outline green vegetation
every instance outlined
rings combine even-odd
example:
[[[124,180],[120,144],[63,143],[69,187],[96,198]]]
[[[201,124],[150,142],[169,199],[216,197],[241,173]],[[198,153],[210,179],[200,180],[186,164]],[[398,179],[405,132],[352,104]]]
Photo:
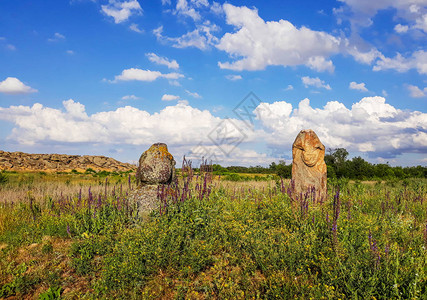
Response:
[[[8,178],[5,172],[0,172],[0,185],[5,184],[8,180]]]
[[[355,157],[349,160],[347,158],[349,154],[345,148],[339,148],[334,150],[330,149],[328,150],[329,154],[325,155],[325,161],[328,166],[328,177],[332,178],[336,177],[339,178],[344,177],[352,179],[357,179],[361,180],[372,179],[376,180],[398,178],[398,179],[411,178],[427,178],[427,167],[420,166],[412,167],[392,167],[387,164],[372,164],[359,157]]]
[[[325,155],[325,161],[327,165],[327,170],[328,178],[346,178],[356,180],[389,180],[395,178],[399,179],[412,178],[427,178],[427,167],[423,166],[407,167],[399,167],[401,166],[392,167],[387,164],[371,164],[360,157],[355,157],[350,160],[348,158],[349,153],[346,149],[342,148],[336,149],[328,149],[328,154]],[[277,165],[274,161],[267,167],[258,166],[252,167],[233,166],[223,167],[217,164],[213,164],[213,173],[217,175],[229,175],[233,173],[260,174],[276,174],[280,177],[289,179],[292,175],[292,164],[288,164],[282,159]]]
[[[222,176],[221,181],[209,181],[210,176],[194,176],[171,189],[171,193],[162,193],[162,210],[154,211],[144,223],[138,218],[134,204],[128,202],[126,195],[133,186],[116,182],[118,175],[126,178],[127,174],[109,175],[101,182],[91,174],[8,174],[11,180],[3,186],[2,191],[11,192],[14,188],[28,189],[26,198],[19,201],[12,199],[0,201],[0,297],[15,296],[19,299],[29,295],[43,299],[77,298],[130,299],[186,298],[199,299],[259,298],[266,299],[323,299],[423,299],[427,293],[427,183],[425,179],[390,180],[384,183],[369,184],[358,181],[350,183],[348,179],[329,179],[330,198],[322,205],[307,197],[304,203],[297,203],[288,196],[289,183],[277,180],[255,182],[254,176],[244,175],[254,180],[241,183],[239,174]],[[36,196],[36,192],[46,180],[63,182],[61,192]],[[224,177],[239,177],[232,186],[225,186]],[[21,180],[30,180],[32,184],[22,184]]]

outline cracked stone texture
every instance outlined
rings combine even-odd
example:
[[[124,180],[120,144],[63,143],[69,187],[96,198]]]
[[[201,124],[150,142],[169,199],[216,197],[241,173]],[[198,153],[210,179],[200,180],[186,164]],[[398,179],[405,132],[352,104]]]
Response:
[[[314,131],[310,129],[306,130],[301,130],[294,142],[292,148],[293,159],[292,170],[292,179],[294,182],[295,188],[294,192],[297,195],[303,195],[307,192],[310,192],[314,186],[317,201],[326,200],[327,192],[327,168],[324,160],[325,152],[325,148]]]
[[[172,182],[175,176],[175,161],[172,155],[168,151],[167,145],[163,143],[155,143],[147,150],[142,154],[139,160],[139,165],[136,174],[136,178],[138,185],[157,184],[168,184]]]
[[[141,186],[134,190],[129,193],[128,198],[131,202],[136,203],[138,212],[138,216],[141,218],[145,218],[150,213],[155,210],[159,208],[160,202],[157,196],[159,185],[144,185],[146,186]]]

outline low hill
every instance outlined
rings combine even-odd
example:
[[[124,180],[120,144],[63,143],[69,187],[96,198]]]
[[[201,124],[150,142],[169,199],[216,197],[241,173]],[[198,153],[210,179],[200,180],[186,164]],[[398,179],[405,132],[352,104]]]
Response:
[[[20,152],[6,152],[0,150],[0,170],[17,171],[43,171],[47,172],[62,171],[70,171],[74,169],[80,171],[84,171],[89,168],[98,171],[104,170],[107,171],[124,171],[135,170],[137,166],[127,163],[123,163],[111,158],[103,156],[94,156],[86,155],[82,156],[78,155],[54,154],[31,154]]]

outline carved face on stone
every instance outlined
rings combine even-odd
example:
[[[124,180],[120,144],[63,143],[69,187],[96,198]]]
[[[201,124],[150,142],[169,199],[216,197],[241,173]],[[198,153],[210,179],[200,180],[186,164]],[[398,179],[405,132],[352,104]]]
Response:
[[[314,131],[310,130],[302,130],[298,135],[295,140],[293,144],[293,153],[294,159],[300,156],[301,160],[309,167],[313,167],[317,163],[323,160],[325,153],[325,148],[323,144],[322,144],[317,136]]]

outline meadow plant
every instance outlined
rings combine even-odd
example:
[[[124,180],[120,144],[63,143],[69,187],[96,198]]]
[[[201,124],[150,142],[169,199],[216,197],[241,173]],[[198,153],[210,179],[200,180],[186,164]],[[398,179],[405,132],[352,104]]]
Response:
[[[425,180],[408,180],[404,183],[355,183],[337,180],[329,185],[330,197],[318,200],[314,189],[303,195],[293,195],[292,182],[276,179],[269,182],[219,180],[210,175],[209,167],[201,167],[197,173],[187,161],[181,171],[181,176],[169,185],[160,186],[157,192],[160,202],[159,209],[154,211],[144,220],[138,218],[134,204],[129,202],[126,195],[133,187],[134,177],[123,178],[124,185],[114,185],[111,173],[101,184],[94,180],[81,186],[75,184],[69,174],[57,174],[71,180],[69,185],[61,184],[61,190],[50,192],[47,185],[40,185],[46,194],[42,197],[34,187],[39,185],[38,180],[46,180],[51,175],[36,175],[30,191],[26,191],[25,197],[0,201],[0,297],[13,296],[17,298],[57,295],[66,298],[133,299],[169,299],[173,298],[204,299],[254,298],[269,299],[346,299],[424,299],[427,292],[427,212]],[[7,193],[15,189],[19,182],[11,181],[1,189]],[[72,174],[77,178],[85,178],[86,174]]]

